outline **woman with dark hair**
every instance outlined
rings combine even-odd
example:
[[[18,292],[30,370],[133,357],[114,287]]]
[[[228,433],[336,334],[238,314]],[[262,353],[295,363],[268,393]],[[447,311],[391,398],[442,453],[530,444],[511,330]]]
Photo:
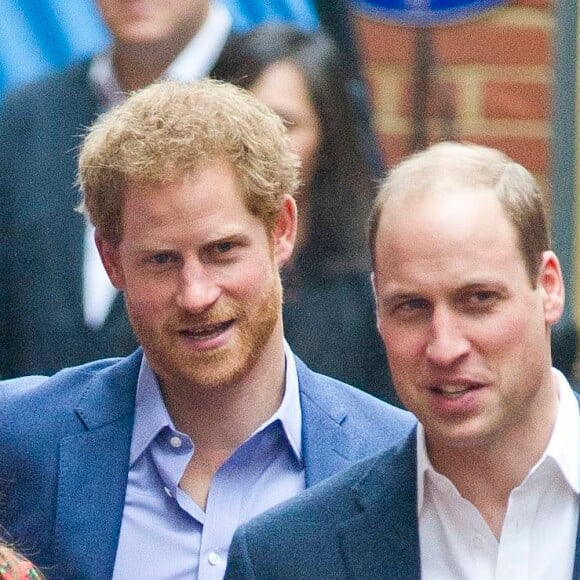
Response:
[[[367,150],[372,144],[365,144],[340,54],[331,38],[322,32],[305,32],[286,25],[264,25],[246,34],[231,37],[211,75],[248,89],[280,115],[286,123],[293,148],[302,161],[302,187],[297,199],[299,210],[299,231],[294,260],[283,273],[285,291],[284,320],[285,335],[295,352],[316,370],[358,386],[385,400],[396,402],[381,341],[376,331],[366,238],[366,222],[376,187],[377,169],[372,170],[368,161],[371,157]]]

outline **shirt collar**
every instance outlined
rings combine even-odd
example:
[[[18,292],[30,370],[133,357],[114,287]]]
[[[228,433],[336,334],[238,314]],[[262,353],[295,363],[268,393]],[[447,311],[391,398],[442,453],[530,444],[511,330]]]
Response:
[[[215,65],[231,31],[233,19],[226,6],[218,1],[214,1],[210,5],[207,17],[197,33],[171,64],[162,77],[183,82],[188,82],[198,80],[207,76]],[[123,102],[126,97],[120,86],[116,77],[112,61],[112,53],[110,49],[93,57],[89,70],[89,81],[99,96],[102,107],[106,110]]]
[[[542,463],[548,457],[553,459],[570,487],[576,494],[580,494],[580,414],[578,400],[567,380],[560,371],[553,369],[559,388],[559,403],[556,421],[549,443],[538,465]]]
[[[206,20],[193,38],[168,68],[164,77],[181,82],[188,82],[204,78],[211,72],[221,53],[232,28],[232,17],[226,6],[218,2],[213,2],[210,6]]]
[[[419,514],[421,513],[424,501],[425,475],[428,470],[435,471],[428,456],[426,448],[425,432],[422,424],[418,423],[416,432],[417,442],[417,509]]]
[[[173,423],[164,403],[158,382],[144,354],[143,356],[137,382],[137,387],[135,403],[135,415],[130,455],[130,465],[133,465],[151,443],[158,433],[167,427],[175,430]]]
[[[159,384],[144,354],[142,360],[138,378],[135,405],[135,415],[130,455],[130,465],[133,465],[160,432],[167,427],[174,431],[177,431],[163,401]],[[302,421],[297,370],[294,356],[288,344],[284,341],[284,348],[286,365],[285,372],[285,389],[282,401],[276,412],[253,433],[250,438],[265,430],[268,426],[278,421],[282,428],[286,440],[299,464],[302,466]]]
[[[548,457],[552,458],[567,482],[576,494],[580,494],[580,413],[578,401],[565,377],[558,370],[553,368],[552,372],[555,376],[558,383],[559,393],[559,401],[556,420],[548,445],[544,453],[532,471]],[[417,430],[417,508],[420,515],[424,504],[425,477],[427,472],[437,473],[433,467],[427,453],[424,427],[419,422]]]
[[[285,381],[285,389],[283,399],[279,408],[271,417],[252,434],[252,437],[276,421],[280,422],[287,441],[290,446],[297,461],[302,467],[302,447],[301,443],[302,437],[302,418],[300,402],[298,378],[295,360],[294,356],[288,344],[284,340],[284,347],[286,364]]]

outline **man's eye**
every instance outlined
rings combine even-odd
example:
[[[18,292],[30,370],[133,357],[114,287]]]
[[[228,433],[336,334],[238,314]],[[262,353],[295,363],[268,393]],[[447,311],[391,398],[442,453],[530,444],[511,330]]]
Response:
[[[421,299],[411,299],[399,305],[399,308],[405,310],[409,311],[413,311],[417,310],[424,309],[427,305],[426,301]]]
[[[496,296],[494,292],[488,291],[479,291],[473,293],[470,297],[470,302],[474,304],[484,304],[494,300]]]
[[[230,251],[233,247],[233,243],[231,242],[221,242],[217,244],[216,244],[215,248],[218,254],[224,254]]]
[[[427,300],[419,298],[411,298],[396,303],[389,309],[392,314],[401,317],[409,317],[426,312],[430,306]]]
[[[466,301],[465,303],[466,307],[476,312],[487,312],[493,310],[498,304],[499,296],[496,292],[483,290],[471,293],[466,297]]]
[[[157,265],[164,265],[170,262],[171,258],[170,254],[166,253],[159,253],[161,254],[156,254],[152,256],[152,262]]]

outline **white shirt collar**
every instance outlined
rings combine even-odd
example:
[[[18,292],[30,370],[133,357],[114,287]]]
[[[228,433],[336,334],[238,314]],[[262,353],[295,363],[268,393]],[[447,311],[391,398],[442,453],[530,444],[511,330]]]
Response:
[[[559,402],[556,420],[548,445],[542,456],[530,472],[534,471],[548,457],[552,458],[571,488],[576,494],[580,494],[580,414],[578,400],[568,382],[561,372],[553,367],[552,372],[556,377],[559,389]],[[425,475],[427,471],[437,474],[428,456],[424,428],[420,422],[417,429],[417,508],[420,515],[424,503]]]
[[[162,77],[183,82],[189,82],[203,78],[208,75],[216,63],[231,31],[233,19],[226,6],[218,1],[214,1],[210,5],[207,17],[197,33],[167,69]],[[112,53],[110,49],[93,57],[89,70],[89,80],[99,96],[102,105],[105,110],[122,103],[126,98],[116,78],[112,60]]]
[[[188,82],[201,79],[207,76],[215,65],[223,49],[232,28],[232,17],[226,6],[218,2],[213,2],[210,6],[207,18],[194,37],[168,68],[164,77],[177,81]]]
[[[580,416],[578,400],[567,380],[559,370],[552,369],[557,378],[559,389],[559,404],[556,422],[548,445],[542,457],[537,465],[541,465],[547,456],[553,459],[571,488],[576,494],[580,494]]]

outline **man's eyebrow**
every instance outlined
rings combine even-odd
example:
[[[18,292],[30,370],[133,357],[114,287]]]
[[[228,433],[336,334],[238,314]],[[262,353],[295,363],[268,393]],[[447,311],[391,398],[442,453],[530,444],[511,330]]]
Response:
[[[394,291],[392,292],[387,292],[378,295],[378,301],[382,304],[387,305],[408,300],[419,299],[425,299],[420,293],[408,291]]]
[[[223,242],[242,242],[250,238],[246,233],[242,232],[225,232],[220,235],[213,236],[209,239],[203,244],[205,246]]]
[[[491,291],[502,292],[507,290],[507,286],[504,282],[497,280],[483,280],[479,281],[474,281],[466,284],[458,288],[455,293],[459,294],[463,293],[467,293],[475,291],[487,290]]]

